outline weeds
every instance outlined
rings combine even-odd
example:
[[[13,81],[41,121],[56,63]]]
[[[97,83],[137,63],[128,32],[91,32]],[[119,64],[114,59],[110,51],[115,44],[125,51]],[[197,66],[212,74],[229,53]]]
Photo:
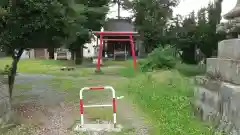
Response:
[[[178,63],[175,68],[182,74],[186,76],[193,76],[205,74],[206,69],[205,67],[201,67],[197,65],[192,65],[182,64]]]
[[[137,71],[133,69],[135,68],[122,68],[124,69],[120,69],[119,74],[124,77],[130,78],[134,77],[139,74],[140,74],[141,71]]]
[[[193,115],[192,110],[190,103],[190,97],[192,92],[192,88],[188,81],[182,77],[178,74],[172,73],[171,78],[166,78],[165,82],[160,82],[152,77],[151,75],[140,75],[132,79],[131,81],[125,90],[126,94],[128,94],[142,110],[144,112],[150,117],[150,121],[153,126],[153,135],[181,135],[188,134],[195,135],[206,134],[210,134],[210,129],[204,127],[202,123],[196,120]],[[160,78],[165,76],[159,76]]]

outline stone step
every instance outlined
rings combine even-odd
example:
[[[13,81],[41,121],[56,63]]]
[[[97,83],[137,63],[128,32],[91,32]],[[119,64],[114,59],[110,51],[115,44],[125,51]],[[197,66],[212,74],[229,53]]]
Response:
[[[211,90],[213,92],[218,92],[218,91],[222,85],[223,82],[218,80],[213,80],[205,76],[197,76],[195,77],[194,78],[194,85],[196,86],[200,86],[207,89]]]
[[[233,83],[236,84],[240,84],[240,60],[225,59],[217,58],[208,58],[207,61],[207,70],[206,68],[207,76],[210,77],[212,79],[220,80]]]
[[[218,58],[230,59],[239,60],[240,60],[240,39],[232,39],[228,40],[224,40],[220,42],[219,41],[218,48]]]

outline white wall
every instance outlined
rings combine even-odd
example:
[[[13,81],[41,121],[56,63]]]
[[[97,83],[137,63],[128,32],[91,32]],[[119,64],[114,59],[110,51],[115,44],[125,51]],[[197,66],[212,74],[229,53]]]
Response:
[[[83,51],[83,56],[86,58],[88,58],[96,56],[96,54],[97,52],[95,47],[93,47],[97,45],[97,38],[98,37],[94,36],[91,41],[90,43],[87,43],[83,45],[88,48],[84,48]],[[98,42],[99,44],[99,41]]]
[[[28,51],[24,50],[23,54],[21,55],[21,59],[29,59],[30,57],[30,51]]]

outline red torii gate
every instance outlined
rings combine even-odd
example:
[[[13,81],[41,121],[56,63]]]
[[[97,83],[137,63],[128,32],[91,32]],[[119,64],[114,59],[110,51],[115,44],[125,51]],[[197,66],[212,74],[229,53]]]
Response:
[[[133,65],[135,70],[137,70],[136,56],[135,53],[135,46],[133,40],[133,36],[139,33],[135,32],[119,32],[107,31],[99,32],[101,31],[96,31],[94,32],[93,33],[93,34],[101,36],[100,37],[100,44],[99,48],[98,59],[96,67],[96,70],[97,72],[100,71],[100,61],[102,56],[103,46],[103,41],[130,41],[131,49],[133,60]],[[105,37],[106,35],[113,36],[127,36],[130,38],[126,39],[104,39],[104,35]]]

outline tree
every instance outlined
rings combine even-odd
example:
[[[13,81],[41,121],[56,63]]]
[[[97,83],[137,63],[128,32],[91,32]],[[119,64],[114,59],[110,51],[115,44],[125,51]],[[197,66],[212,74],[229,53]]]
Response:
[[[172,8],[176,6],[179,2],[176,0],[133,0],[132,2],[133,10],[135,21],[135,25],[137,29],[144,38],[143,39],[146,51],[150,52],[155,48],[156,48],[158,44],[164,44],[165,42],[164,33],[166,28],[166,24],[168,20],[172,17]]]
[[[221,18],[221,5],[222,4],[218,3],[222,1],[217,1],[214,3],[210,3],[207,8],[204,8],[199,11],[198,18],[197,34],[198,36],[198,45],[200,49],[205,55],[207,57],[211,57],[213,54],[214,50],[218,49],[217,48],[218,42],[223,39],[223,36],[220,34],[216,33],[216,27],[218,23],[219,25]]]
[[[88,13],[88,9],[87,5],[84,5],[84,3],[79,3],[79,1],[77,0],[73,1],[75,2],[70,2],[66,1],[65,5],[66,4],[68,8],[66,14],[66,16],[68,16],[74,20],[71,21],[75,23],[70,23],[68,27],[66,27],[65,32],[68,33],[64,44],[66,45],[64,46],[70,49],[72,53],[72,56],[73,58],[75,54],[75,64],[81,64],[82,62],[82,55],[83,49],[82,51],[83,44],[87,42],[89,39],[89,32],[88,28],[85,27],[86,22],[88,22],[88,18],[86,15],[87,11]]]
[[[216,25],[220,22],[221,16],[220,17],[221,11],[221,3],[219,6],[219,3],[215,4],[216,5],[210,3],[207,8],[201,8],[197,13],[197,15],[193,12],[189,14],[189,16],[183,19],[184,20],[180,22],[176,21],[180,19],[175,19],[176,24],[172,25],[172,22],[167,32],[167,37],[170,36],[171,44],[174,44],[178,49],[182,51],[182,53],[181,57],[184,62],[193,64],[197,62],[198,62],[196,58],[195,60],[196,53],[195,55],[196,48],[199,48],[201,51],[205,56],[205,57],[209,57],[213,55],[214,50],[218,49],[217,48],[218,41],[223,39],[222,35],[216,33]]]
[[[83,53],[84,43],[89,42],[91,37],[90,35],[89,37],[89,30],[94,31],[99,31],[103,25],[105,21],[105,17],[109,9],[108,6],[109,0],[77,0],[75,1],[79,4],[81,4],[86,6],[84,16],[86,17],[86,21],[83,24],[84,29],[78,34],[81,35],[77,37],[76,40],[70,44],[69,44],[68,48],[74,52],[75,56],[75,64],[81,64],[83,59]]]
[[[208,42],[207,45],[209,46],[201,49],[206,56],[208,57],[212,56],[213,51],[217,49],[217,47],[219,40],[222,40],[223,38],[221,34],[216,33],[217,25],[218,24],[220,23],[221,19],[221,4],[222,0],[219,0],[214,3],[209,5],[207,9],[208,15],[208,23],[207,23],[209,27],[208,28]]]
[[[208,7],[200,9],[197,13],[193,12],[188,16],[184,18],[179,15],[175,17],[172,17],[172,8],[176,6],[179,1],[175,0],[133,0],[132,3],[133,10],[135,21],[135,25],[137,29],[143,37],[144,44],[147,52],[151,52],[155,48],[159,46],[157,45],[165,46],[169,44],[176,47],[176,50],[180,50],[182,52],[180,55],[183,61],[187,63],[194,64],[198,62],[195,58],[196,54],[196,49],[199,48],[203,54],[207,57],[213,56],[214,49],[215,51],[219,40],[223,39],[223,35],[216,34],[216,25],[220,23],[221,17],[221,6],[222,0],[218,0],[214,3],[210,3]]]
[[[13,61],[9,73],[9,92],[11,97],[17,69],[17,65],[24,50],[30,48],[48,48],[50,45],[54,47],[58,47],[65,43],[67,38],[65,37],[69,37],[69,33],[74,33],[67,30],[69,29],[78,28],[75,30],[81,32],[81,27],[83,24],[81,20],[83,16],[84,10],[80,10],[85,6],[78,4],[76,4],[74,0],[69,1],[63,0],[44,0],[46,1],[38,0],[21,0],[17,1],[13,0],[9,2],[2,2],[0,5],[4,12],[2,12],[1,17],[1,23],[0,46],[8,49],[12,56]],[[75,34],[77,35],[77,31]]]
[[[180,29],[180,33],[178,37],[177,37],[179,41],[177,46],[182,52],[181,59],[182,57],[183,62],[191,64],[195,64],[196,63],[195,58],[195,52],[197,36],[196,35],[196,26],[197,24],[195,14],[193,11],[188,17],[184,19],[182,23],[182,27]]]
[[[118,8],[118,16],[117,16],[119,20],[121,18],[120,9],[121,11],[121,7],[122,5],[123,9],[127,9],[128,10],[132,8],[132,4],[130,0],[110,0],[110,4],[115,4],[113,5],[117,4]]]

